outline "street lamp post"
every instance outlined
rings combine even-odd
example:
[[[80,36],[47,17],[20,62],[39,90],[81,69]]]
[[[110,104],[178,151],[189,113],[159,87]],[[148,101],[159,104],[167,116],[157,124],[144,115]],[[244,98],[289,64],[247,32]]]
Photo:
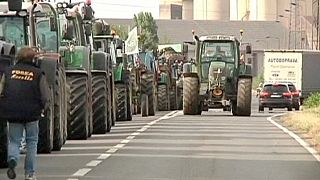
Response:
[[[265,38],[269,39],[274,38],[272,39],[277,39],[278,43],[278,49],[280,49],[280,38],[278,37],[266,36]]]

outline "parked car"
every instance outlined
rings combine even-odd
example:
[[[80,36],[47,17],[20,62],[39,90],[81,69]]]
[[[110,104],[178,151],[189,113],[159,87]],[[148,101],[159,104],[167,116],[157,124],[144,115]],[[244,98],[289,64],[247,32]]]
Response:
[[[294,106],[293,94],[290,90],[289,85],[288,83],[265,83],[263,86],[262,91],[259,95],[259,111],[264,111],[264,108],[269,108],[270,111],[274,108],[287,108],[288,111],[292,111],[292,109]]]

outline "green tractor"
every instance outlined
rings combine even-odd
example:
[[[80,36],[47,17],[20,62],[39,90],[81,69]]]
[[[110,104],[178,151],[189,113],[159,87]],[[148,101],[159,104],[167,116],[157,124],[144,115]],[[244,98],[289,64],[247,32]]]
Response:
[[[114,70],[115,95],[116,113],[116,119],[117,121],[121,121],[132,120],[132,84],[131,79],[130,72],[128,68],[128,57],[125,53],[125,44],[123,40],[117,39],[119,40],[115,40],[116,44],[116,66]]]
[[[157,100],[156,96],[157,92],[157,86],[156,75],[157,69],[155,61],[155,57],[154,52],[150,51],[145,51],[147,52],[140,52],[139,55],[138,61],[136,65],[136,76],[139,99],[139,108],[141,108],[141,114],[143,117],[148,116],[153,116],[155,115]]]
[[[110,32],[110,27],[105,22],[100,20],[96,20],[93,24],[93,45],[94,49],[93,54],[93,65],[91,73],[92,73],[93,91],[93,133],[101,133],[110,132],[111,126],[115,124],[114,113],[113,109],[114,105],[113,100],[114,84],[113,77],[113,59],[111,55],[111,41],[113,41],[113,37],[109,36]]]
[[[60,21],[66,29],[62,30],[63,34],[61,45],[59,48],[60,55],[65,63],[68,88],[68,103],[67,110],[68,114],[67,121],[68,139],[86,139],[91,136],[93,131],[92,108],[92,76],[91,72],[92,60],[91,46],[89,40],[92,34],[91,31],[90,24],[93,18],[92,10],[90,6],[85,3],[82,2],[78,3],[57,3],[58,12],[64,14],[66,18],[66,21]],[[82,12],[75,10],[83,4]]]
[[[234,36],[218,35],[200,36],[194,35],[195,55],[195,59],[192,59],[190,63],[185,63],[183,69],[183,113],[186,115],[201,115],[202,111],[206,111],[210,108],[220,108],[226,111],[232,111],[232,114],[236,116],[250,116],[251,114],[252,78],[250,65],[246,65],[243,61],[240,61],[240,49],[241,43]]]
[[[109,56],[108,63],[108,67],[107,69],[109,76],[107,79],[108,83],[108,111],[111,117],[112,125],[114,125],[116,120],[121,121],[132,120],[132,94],[131,96],[132,87],[130,77],[130,72],[128,69],[128,56],[124,52],[124,41],[117,36],[113,31],[111,31],[110,27],[105,21],[99,20],[94,23],[93,27],[94,35],[94,49],[105,52]]]
[[[158,110],[163,111],[176,110],[182,107],[180,102],[182,102],[182,87],[179,83],[180,79],[181,81],[180,74],[181,64],[184,60],[184,56],[181,52],[177,52],[176,50],[171,47],[173,45],[161,45],[162,49],[160,50],[157,58],[158,74],[157,92],[158,100]]]
[[[38,153],[49,153],[53,150],[60,150],[66,140],[67,134],[66,124],[67,120],[66,108],[67,104],[66,93],[66,80],[64,64],[58,53],[58,49],[61,39],[59,31],[60,31],[60,27],[58,21],[59,18],[53,6],[47,3],[36,3],[29,7],[29,11],[22,9],[22,1],[18,1],[8,0],[9,13],[0,14],[1,33],[0,35],[2,40],[14,44],[17,50],[24,46],[30,46],[36,48],[42,56],[38,59],[37,64],[46,74],[48,82],[51,92],[49,109],[45,110],[45,117],[49,121],[40,121],[39,125],[40,127],[38,149]],[[2,155],[0,158],[0,167],[5,167],[6,163],[6,158]],[[6,141],[1,141],[0,151],[6,151]],[[5,137],[6,131],[2,129],[5,126],[1,126],[0,134],[1,138]],[[8,57],[7,53],[11,51],[6,50],[2,53]],[[14,60],[10,60],[10,64],[15,64]],[[9,45],[4,44],[3,48]]]

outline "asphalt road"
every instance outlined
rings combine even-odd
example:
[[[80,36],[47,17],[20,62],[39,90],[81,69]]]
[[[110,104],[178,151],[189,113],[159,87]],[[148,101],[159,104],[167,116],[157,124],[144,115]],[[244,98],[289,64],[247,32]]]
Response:
[[[278,113],[282,113],[282,109],[272,113],[268,112],[258,113],[256,104],[254,100],[252,117],[232,117],[230,112],[214,111],[205,112],[200,116],[185,116],[180,112],[158,112],[157,116],[145,118],[136,115],[133,121],[127,122],[119,122],[109,135],[95,135],[87,141],[68,141],[61,151],[39,156],[38,160],[39,164],[38,180],[119,180],[320,180],[320,164],[309,152],[302,147],[292,138],[266,119]],[[17,170],[19,174],[18,179],[23,179],[23,163],[22,159]],[[6,180],[5,169],[0,169],[0,180]]]

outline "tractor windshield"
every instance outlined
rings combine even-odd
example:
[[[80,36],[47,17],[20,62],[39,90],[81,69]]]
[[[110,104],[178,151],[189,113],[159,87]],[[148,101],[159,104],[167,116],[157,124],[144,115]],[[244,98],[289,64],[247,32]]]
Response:
[[[210,66],[217,64],[218,62],[225,63],[230,68],[228,69],[233,69],[235,62],[234,64],[236,57],[236,51],[237,53],[235,46],[234,41],[224,41],[218,40],[220,41],[206,41],[202,42],[200,55],[201,67],[201,75],[202,81],[208,81],[209,74],[209,70]]]
[[[49,52],[57,52],[58,50],[58,45],[57,30],[58,32],[57,25],[55,19],[55,14],[54,10],[49,4],[43,3],[42,2],[41,7],[39,4],[39,7],[34,9],[36,31],[36,34],[37,46],[42,50]]]
[[[27,37],[26,33],[25,20],[23,17],[13,16],[0,16],[0,39],[5,41],[8,42],[15,44],[17,49],[18,50],[27,44]]]
[[[206,41],[204,42],[203,42],[201,50],[201,62],[221,61],[232,62],[236,61],[235,60],[235,51],[234,42],[232,41]]]

